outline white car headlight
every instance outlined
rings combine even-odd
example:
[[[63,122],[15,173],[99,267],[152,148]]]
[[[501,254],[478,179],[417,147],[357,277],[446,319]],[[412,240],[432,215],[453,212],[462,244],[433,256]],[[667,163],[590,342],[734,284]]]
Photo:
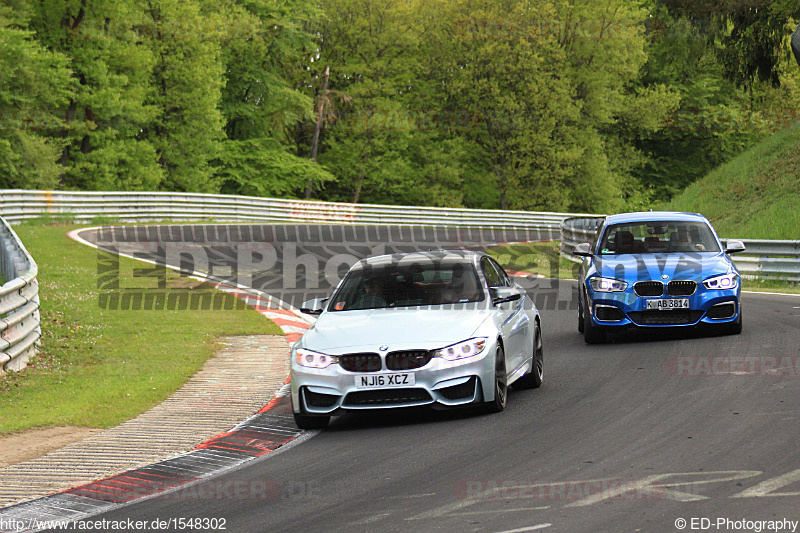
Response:
[[[440,357],[446,360],[451,361],[468,358],[479,354],[484,350],[486,342],[486,338],[475,338],[443,348],[434,351],[434,357]]]
[[[621,292],[627,290],[628,282],[610,278],[598,277],[600,276],[590,278],[591,285],[594,291],[601,292]]]
[[[718,290],[724,290],[735,289],[738,284],[738,275],[735,273],[729,273],[724,275],[713,277],[702,282],[707,289]]]
[[[334,364],[338,363],[338,358],[339,357],[320,353],[304,349],[297,349],[295,355],[295,359],[298,364],[305,367],[316,368],[322,369]]]

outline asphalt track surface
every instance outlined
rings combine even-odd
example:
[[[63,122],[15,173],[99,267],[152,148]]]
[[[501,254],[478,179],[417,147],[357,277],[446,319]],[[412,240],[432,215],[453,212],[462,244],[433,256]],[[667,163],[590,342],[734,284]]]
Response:
[[[507,410],[493,416],[470,411],[411,410],[347,415],[333,419],[329,427],[302,442],[199,485],[179,498],[168,494],[119,508],[91,520],[224,519],[227,531],[654,531],[679,531],[676,522],[711,519],[710,531],[732,531],[735,525],[717,526],[718,517],[736,520],[800,520],[800,297],[747,294],[743,295],[744,329],[742,335],[718,336],[707,331],[685,330],[659,334],[633,331],[613,338],[609,344],[588,346],[577,332],[575,283],[520,279],[541,308],[545,346],[545,384],[539,390],[510,392]],[[247,489],[266,485],[275,489],[264,493]]]

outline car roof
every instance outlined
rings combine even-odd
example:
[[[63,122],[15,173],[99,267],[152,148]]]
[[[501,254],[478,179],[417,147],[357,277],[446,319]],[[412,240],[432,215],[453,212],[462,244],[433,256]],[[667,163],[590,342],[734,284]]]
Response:
[[[612,215],[606,217],[606,225],[630,222],[638,222],[655,221],[659,222],[666,221],[682,221],[687,222],[691,221],[708,223],[708,220],[702,215],[698,213],[694,213],[670,211],[649,211],[645,212],[635,212]]]
[[[397,263],[401,261],[411,263],[417,261],[423,262],[428,261],[446,260],[449,263],[454,263],[473,264],[477,258],[489,255],[484,252],[460,249],[455,249],[451,250],[437,250],[387,254],[368,257],[360,260],[354,264],[351,270],[362,268],[367,265],[375,266],[385,264],[390,264]]]

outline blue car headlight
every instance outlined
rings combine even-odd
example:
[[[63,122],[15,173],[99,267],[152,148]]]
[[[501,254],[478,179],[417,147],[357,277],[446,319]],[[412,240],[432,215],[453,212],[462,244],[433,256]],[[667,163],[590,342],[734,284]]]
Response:
[[[720,276],[713,277],[703,281],[703,285],[708,289],[715,290],[726,290],[735,289],[738,285],[738,280],[739,276],[735,273],[731,272]]]
[[[298,364],[305,367],[322,369],[334,364],[338,363],[338,357],[326,354],[316,352],[304,349],[296,349],[295,359]]]
[[[590,283],[594,291],[599,292],[621,292],[627,290],[628,283],[617,279],[607,278],[597,276],[590,278]]]
[[[440,357],[446,360],[451,361],[468,358],[479,354],[484,350],[486,343],[486,338],[474,338],[443,348],[434,351],[434,357]]]

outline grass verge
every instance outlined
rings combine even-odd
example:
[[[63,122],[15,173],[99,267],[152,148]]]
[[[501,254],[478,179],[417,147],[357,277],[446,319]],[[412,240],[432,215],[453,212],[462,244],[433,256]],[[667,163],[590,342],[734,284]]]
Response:
[[[555,241],[539,242],[501,245],[489,248],[485,251],[496,260],[508,271],[525,272],[554,279],[577,279],[578,265],[560,256],[559,247],[559,242]]]
[[[800,202],[800,122],[775,134],[710,173],[705,177],[689,186],[669,203],[659,207],[671,210],[698,212],[709,218],[721,236],[729,238],[756,239],[797,239],[800,222],[800,211],[797,207]]]
[[[199,370],[215,350],[215,339],[222,335],[281,334],[280,328],[251,308],[236,309],[238,300],[226,294],[225,310],[106,310],[99,306],[98,264],[111,256],[74,242],[65,235],[67,231],[76,227],[62,224],[57,226],[29,224],[14,228],[39,265],[39,275],[43,344],[39,355],[22,371],[0,378],[0,435],[36,427],[59,426],[111,427],[131,418],[162,402]],[[166,287],[172,293],[214,290],[206,286],[170,273]],[[119,286],[136,286],[132,271],[144,264],[123,257],[119,259]]]

